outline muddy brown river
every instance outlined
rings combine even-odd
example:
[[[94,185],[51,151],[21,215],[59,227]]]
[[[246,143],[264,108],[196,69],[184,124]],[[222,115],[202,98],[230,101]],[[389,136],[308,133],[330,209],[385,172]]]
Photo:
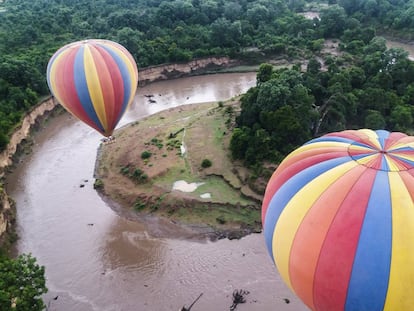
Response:
[[[17,245],[18,253],[32,253],[46,269],[47,284],[49,291],[44,298],[49,310],[70,311],[149,311],[178,310],[183,306],[188,305],[203,292],[203,295],[191,311],[229,310],[232,303],[232,292],[237,289],[247,290],[246,303],[238,305],[237,310],[308,310],[283,284],[267,252],[262,234],[252,234],[240,240],[221,240],[214,242],[166,236],[152,233],[163,232],[164,224],[131,222],[117,215],[101,198],[93,188],[93,174],[97,150],[101,136],[93,130],[66,114],[50,120],[41,131],[34,136],[33,152],[18,163],[17,167],[7,179],[7,190],[17,204],[18,231],[20,238]],[[122,120],[121,126],[167,108],[190,103],[225,100],[244,92],[255,83],[255,73],[245,74],[226,74],[202,76],[155,83],[138,89],[134,103]],[[146,95],[153,95],[153,104]]]

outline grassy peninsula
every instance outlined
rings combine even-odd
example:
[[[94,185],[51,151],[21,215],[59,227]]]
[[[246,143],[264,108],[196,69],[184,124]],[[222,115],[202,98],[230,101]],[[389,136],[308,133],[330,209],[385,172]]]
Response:
[[[201,228],[209,227],[208,232],[219,238],[223,237],[236,238],[252,232],[261,230],[260,213],[261,196],[250,189],[246,179],[246,168],[230,159],[229,144],[236,114],[240,108],[239,97],[225,102],[186,105],[164,111],[128,125],[115,132],[115,140],[101,145],[97,162],[96,173],[97,180],[95,185],[105,197],[123,207],[121,213],[125,212],[143,216],[152,215],[165,218],[174,223],[186,226],[191,225]]]

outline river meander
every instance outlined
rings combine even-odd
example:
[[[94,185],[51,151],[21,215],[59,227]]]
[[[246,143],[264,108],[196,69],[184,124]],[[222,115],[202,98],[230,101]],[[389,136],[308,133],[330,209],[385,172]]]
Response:
[[[237,310],[306,310],[305,306],[291,293],[281,280],[266,250],[262,234],[252,234],[240,240],[222,240],[214,242],[171,238],[158,238],[149,233],[147,224],[129,221],[117,215],[101,198],[93,188],[93,173],[97,149],[100,143],[100,135],[66,114],[50,120],[40,132],[34,135],[33,152],[22,160],[12,174],[7,177],[7,191],[17,204],[18,231],[20,238],[17,247],[19,253],[32,253],[45,268],[49,292],[44,298],[49,310],[70,311],[162,311],[177,310],[184,305],[189,305],[199,294],[204,293],[192,310],[197,311],[228,310],[232,303],[232,294],[235,289],[243,289],[250,292],[246,303],[238,305]],[[121,126],[162,110],[184,104],[225,100],[244,92],[255,84],[255,73],[245,74],[225,74],[194,77],[155,83],[138,89],[135,101],[123,119]],[[164,224],[151,223],[152,230]],[[150,103],[148,95],[153,95]],[[286,297],[291,303],[284,302]]]

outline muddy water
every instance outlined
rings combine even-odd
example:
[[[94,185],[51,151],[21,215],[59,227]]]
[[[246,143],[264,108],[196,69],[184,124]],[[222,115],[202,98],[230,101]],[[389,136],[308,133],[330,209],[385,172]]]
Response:
[[[7,180],[8,191],[17,203],[19,240],[18,251],[33,254],[41,264],[46,266],[46,275],[49,292],[44,298],[50,310],[69,311],[113,311],[117,310],[152,311],[177,310],[184,305],[189,305],[200,293],[204,293],[192,311],[228,310],[232,302],[231,295],[235,289],[248,289],[247,302],[238,306],[237,310],[306,310],[281,281],[269,257],[261,234],[254,234],[237,241],[222,240],[215,242],[172,238],[153,233],[162,232],[165,224],[154,222],[150,224],[133,222],[121,218],[106,205],[93,189],[93,173],[97,148],[100,141],[100,135],[67,115],[63,115],[52,120],[34,138],[33,153],[21,161]],[[157,83],[139,89],[135,102],[121,122],[125,124],[161,110],[187,103],[223,100],[244,92],[255,83],[255,74],[228,74],[187,78]],[[285,303],[284,298],[289,298],[290,304]]]
[[[414,61],[414,46],[413,44],[403,43],[387,39],[386,44],[388,49],[393,48],[401,48],[408,52],[409,54],[408,58],[412,61]]]

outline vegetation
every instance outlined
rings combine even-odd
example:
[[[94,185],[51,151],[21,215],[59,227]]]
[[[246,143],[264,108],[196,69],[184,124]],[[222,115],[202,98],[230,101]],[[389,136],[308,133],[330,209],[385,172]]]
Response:
[[[362,52],[363,46],[371,40],[376,30],[398,35],[408,40],[412,39],[414,23],[414,11],[409,0],[362,1],[348,0],[329,0],[330,7],[322,10],[320,20],[310,20],[296,14],[315,4],[304,0],[291,1],[275,0],[211,1],[187,0],[163,1],[159,0],[124,0],[120,1],[100,0],[91,1],[85,0],[41,0],[37,1],[21,0],[9,0],[0,2],[0,151],[6,147],[11,132],[20,121],[23,114],[39,101],[40,97],[48,94],[45,74],[48,60],[57,49],[67,43],[88,38],[104,38],[119,42],[132,53],[140,67],[170,62],[185,62],[194,58],[215,55],[226,55],[249,61],[257,61],[260,54],[267,57],[280,55],[292,59],[301,57],[307,59],[322,48],[324,38],[340,38],[348,43],[343,48],[350,52]],[[371,71],[376,69],[376,59],[364,59],[374,61],[373,65],[367,64]],[[379,121],[375,112],[369,118],[375,122]],[[398,116],[405,111],[397,111]]]
[[[11,259],[0,255],[0,302],[1,310],[14,310],[31,311],[44,310],[45,306],[41,298],[42,295],[48,291],[45,285],[44,267],[37,264],[36,259],[29,255],[21,255],[15,259]]]
[[[278,162],[290,151],[307,140],[331,131],[364,127],[412,132],[414,119],[414,66],[403,50],[386,48],[384,39],[377,35],[386,34],[409,40],[413,40],[414,8],[410,0],[359,1],[353,0],[328,0],[321,10],[319,19],[310,20],[296,13],[319,4],[305,0],[286,1],[280,0],[208,0],[176,0],[172,1],[152,0],[36,0],[0,0],[0,152],[6,147],[12,132],[21,121],[22,116],[48,92],[45,74],[48,61],[56,50],[67,43],[88,38],[102,38],[116,41],[123,45],[132,53],[140,67],[170,62],[186,62],[194,58],[217,55],[224,55],[255,63],[264,59],[283,58],[298,62],[292,68],[276,69],[270,64],[262,64],[257,77],[257,85],[243,96],[241,111],[237,118],[231,141],[231,149],[233,157],[256,169],[257,174],[267,174],[260,169],[263,162]],[[38,266],[32,257],[24,255],[15,260],[2,257],[0,261],[0,306],[7,306],[16,303],[16,309],[35,310],[45,307],[39,298],[44,291],[44,269]],[[148,176],[140,168],[125,166],[120,171],[138,183],[146,183]],[[322,53],[327,39],[334,39],[339,42],[340,54],[327,56]],[[180,142],[173,135],[166,144],[168,149],[180,148]],[[234,125],[230,123],[233,112],[229,107],[226,128],[231,129]],[[150,142],[160,149],[164,146],[161,140],[155,139]],[[214,218],[220,222],[227,221],[221,213]],[[96,182],[96,187],[103,187],[102,181]],[[142,208],[138,201],[135,208]]]
[[[129,165],[121,167],[120,172],[121,174],[126,176],[130,178],[133,181],[140,184],[147,182],[148,178],[148,176],[144,171],[137,167],[133,167],[133,166],[129,164]],[[101,181],[102,185],[104,184]],[[104,186],[100,187],[101,188]]]
[[[201,167],[203,168],[207,168],[212,166],[212,161],[208,159],[203,159],[201,163]]]
[[[321,14],[320,24],[324,36],[334,36],[340,39],[338,55],[317,54],[309,59],[305,71],[298,64],[291,68],[275,69],[269,64],[262,64],[257,75],[257,86],[249,90],[242,98],[242,110],[237,119],[230,146],[233,158],[243,160],[246,165],[256,168],[266,162],[279,162],[291,151],[308,140],[330,132],[348,129],[368,128],[413,133],[414,93],[414,63],[408,59],[408,53],[400,49],[387,49],[385,38],[375,36],[373,27],[365,27],[353,17],[347,17],[345,10],[337,5],[324,10]],[[337,28],[343,18],[344,26],[334,30],[333,23]]]

